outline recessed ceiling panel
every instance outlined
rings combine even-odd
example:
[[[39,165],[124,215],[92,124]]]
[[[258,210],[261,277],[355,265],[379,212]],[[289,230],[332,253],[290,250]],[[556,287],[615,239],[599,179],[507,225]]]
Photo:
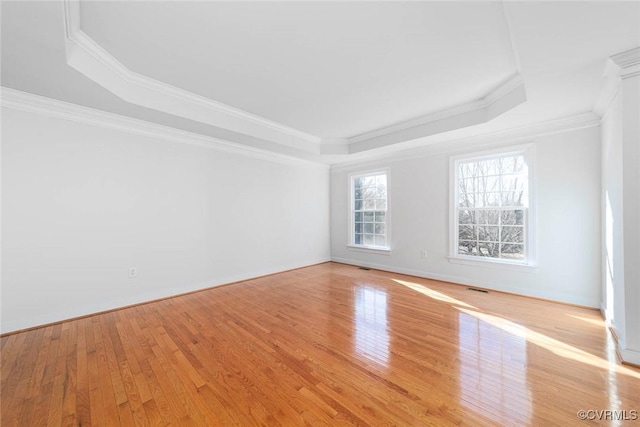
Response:
[[[81,2],[81,28],[102,47],[132,71],[320,137],[353,137],[369,131],[470,102],[483,97],[517,73],[513,52],[502,4],[495,2],[372,2],[364,4],[356,2],[102,2]]]

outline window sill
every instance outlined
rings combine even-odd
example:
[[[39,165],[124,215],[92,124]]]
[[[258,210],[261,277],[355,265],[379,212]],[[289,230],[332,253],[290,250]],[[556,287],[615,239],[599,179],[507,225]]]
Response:
[[[449,263],[469,265],[487,268],[498,269],[502,269],[525,272],[534,273],[538,271],[538,265],[534,264],[524,264],[500,261],[486,258],[481,259],[458,256],[448,256]]]
[[[384,248],[367,246],[353,245],[347,245],[347,249],[350,250],[363,252],[379,254],[386,255],[390,255],[390,248]]]

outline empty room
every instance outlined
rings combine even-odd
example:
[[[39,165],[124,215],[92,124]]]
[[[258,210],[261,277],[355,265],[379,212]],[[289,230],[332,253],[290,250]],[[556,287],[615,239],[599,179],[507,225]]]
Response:
[[[1,1],[0,398],[2,426],[334,426],[499,426],[640,425],[640,1],[545,2],[541,1],[128,1]]]

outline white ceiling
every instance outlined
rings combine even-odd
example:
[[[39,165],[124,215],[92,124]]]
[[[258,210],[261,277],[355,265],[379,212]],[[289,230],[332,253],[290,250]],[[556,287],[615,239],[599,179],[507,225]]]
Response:
[[[136,72],[320,137],[349,137],[479,99],[517,73],[502,5],[498,3],[432,3],[282,2],[278,3],[252,2],[159,3],[87,2],[81,6],[81,29],[131,70]]]
[[[445,139],[524,126],[591,112],[599,95],[605,61],[611,55],[640,46],[640,2],[157,2],[82,1],[78,9],[73,2],[59,2],[2,2],[2,86],[16,89],[288,155],[333,163],[358,156],[350,153],[398,150]],[[339,148],[324,149],[330,142]]]

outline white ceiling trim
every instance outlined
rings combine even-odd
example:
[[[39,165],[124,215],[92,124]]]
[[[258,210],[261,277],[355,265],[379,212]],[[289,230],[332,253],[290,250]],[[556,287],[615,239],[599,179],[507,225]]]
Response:
[[[620,77],[624,79],[640,75],[640,47],[636,47],[627,51],[616,54],[611,57],[611,60],[619,67],[620,71]]]
[[[474,125],[486,122],[526,101],[526,93],[522,77],[517,74],[478,100],[388,127],[354,137],[348,139],[350,153],[359,152],[440,133]]]
[[[235,144],[228,141],[128,117],[41,96],[4,87],[0,87],[0,105],[4,108],[8,108],[89,125],[103,127],[140,135],[214,150],[239,155],[290,165],[315,166],[328,169],[328,165],[315,161],[259,149],[239,144]]]
[[[516,67],[517,72],[521,75],[522,70],[520,58],[519,51],[515,42],[512,20],[509,15],[505,1],[502,4],[502,9],[507,28],[510,43]]]
[[[526,94],[522,77],[518,73],[480,99],[462,105],[352,137],[324,139],[173,86],[134,72],[121,63],[81,30],[80,17],[80,0],[63,0],[67,64],[126,101],[142,106],[297,149],[310,154],[345,155],[366,151],[486,122],[526,101]]]
[[[377,167],[381,165],[389,165],[390,162],[414,159],[423,156],[445,153],[455,153],[484,148],[498,147],[523,141],[530,141],[535,138],[558,133],[600,126],[600,118],[593,111],[580,114],[529,125],[500,130],[456,139],[435,142],[426,146],[418,148],[412,148],[397,152],[380,154],[364,159],[347,161],[332,164],[331,170],[346,170],[356,167]]]
[[[129,102],[207,124],[318,154],[320,138],[212,100],[134,72],[130,70],[105,50],[80,29],[80,2],[75,0],[64,0],[64,10],[67,64],[123,99]]]
[[[623,79],[635,76],[640,75],[640,47],[637,47],[614,55],[609,58],[606,63],[603,75],[604,81],[599,97],[594,107],[594,112],[601,117],[605,115],[618,92],[620,81]]]

